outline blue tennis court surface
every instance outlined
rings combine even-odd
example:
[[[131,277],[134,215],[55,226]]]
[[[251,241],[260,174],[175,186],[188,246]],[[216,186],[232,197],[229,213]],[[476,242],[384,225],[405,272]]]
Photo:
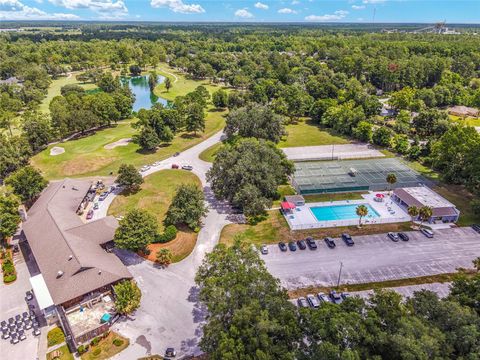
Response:
[[[316,207],[311,207],[310,209],[315,217],[318,221],[341,220],[354,219],[358,219],[359,217],[356,213],[356,208],[360,205],[365,205],[368,209],[368,213],[367,217],[372,218],[377,218],[381,216],[368,204],[347,204],[345,205],[326,206]]]

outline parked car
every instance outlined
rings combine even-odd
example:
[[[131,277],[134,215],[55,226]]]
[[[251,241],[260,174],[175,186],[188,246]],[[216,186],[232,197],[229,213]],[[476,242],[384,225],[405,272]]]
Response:
[[[39,336],[41,332],[40,331],[38,328],[34,328],[33,333],[32,331],[33,336]]]
[[[266,245],[262,245],[260,250],[261,252],[261,254],[266,255],[268,254],[268,249]]]
[[[294,241],[290,241],[288,244],[288,246],[291,252],[292,251],[296,251],[297,249],[296,243]]]
[[[345,300],[350,297],[352,296],[348,293],[344,292],[345,293],[341,293],[341,298],[342,296],[343,300]]]
[[[315,250],[317,249],[317,245],[315,241],[312,237],[307,237],[306,240],[307,246],[308,246],[310,250]]]
[[[333,290],[330,294],[330,297],[333,303],[338,304],[339,304],[343,302],[343,300],[340,294]]]
[[[176,352],[174,348],[167,348],[165,352],[165,357],[176,357]]]
[[[104,191],[106,192],[102,192],[99,197],[99,201],[103,201],[104,200],[108,197],[109,193],[110,192]]]
[[[20,249],[19,250],[19,245],[15,244],[12,246],[12,249],[13,253],[18,253]]]
[[[476,232],[480,233],[480,226],[479,224],[475,224],[471,226]]]
[[[320,301],[320,303],[330,303],[332,302],[330,298],[324,293],[321,293],[321,292],[317,294],[317,296]]]
[[[92,209],[88,211],[86,218],[88,220],[92,219],[94,214],[94,212]]]
[[[303,240],[298,240],[297,243],[298,248],[301,250],[305,250],[307,246],[306,247],[306,243],[305,240],[301,239]]]
[[[354,242],[351,236],[347,233],[343,233],[341,236],[343,241],[344,241],[347,246],[353,246],[354,244]]]
[[[171,168],[174,169],[179,169],[179,165],[177,164],[172,164]]]
[[[312,308],[318,308],[320,305],[320,303],[318,299],[314,295],[310,294],[309,293],[306,297],[308,302]]]
[[[282,252],[286,252],[287,250],[287,245],[283,242],[282,241],[278,243],[278,245],[280,249]]]
[[[117,186],[112,185],[113,186],[110,186],[108,191],[110,192],[108,193],[111,193],[115,191],[116,187]]]
[[[400,232],[399,231],[398,236],[402,241],[409,241],[409,238],[407,234],[402,232]]]
[[[396,233],[392,232],[388,232],[387,236],[392,240],[392,241],[397,242],[401,239],[399,237]]]
[[[180,154],[180,152],[176,152],[172,155],[175,157],[179,156]]]
[[[193,170],[193,166],[189,165],[183,165],[182,168],[183,170],[187,170],[189,171]]]
[[[146,166],[142,166],[140,170],[141,172],[145,172],[149,170],[150,168],[150,166],[148,165],[144,165]]]
[[[95,202],[93,208],[95,210],[99,209],[99,203],[97,202]]]
[[[429,229],[425,228],[421,228],[420,232],[421,231],[427,238],[433,238],[434,236],[434,232]]]
[[[297,299],[298,306],[302,308],[306,308],[310,306],[309,305],[306,299],[304,298],[306,297],[301,297]]]
[[[328,247],[332,249],[336,247],[336,245],[333,239],[329,237],[325,237],[324,240]]]

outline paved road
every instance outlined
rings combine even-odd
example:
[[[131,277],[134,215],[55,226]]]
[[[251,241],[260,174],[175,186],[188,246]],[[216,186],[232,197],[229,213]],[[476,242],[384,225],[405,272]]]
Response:
[[[201,326],[204,320],[205,310],[201,308],[197,301],[198,290],[195,286],[194,276],[206,253],[212,251],[219,239],[220,232],[225,225],[231,222],[234,218],[228,205],[215,199],[207,182],[205,175],[211,164],[201,160],[197,157],[202,151],[220,141],[222,131],[203,142],[183,152],[178,156],[167,159],[142,174],[146,176],[157,171],[171,168],[172,163],[183,165],[193,165],[193,171],[200,179],[203,185],[209,209],[208,213],[203,222],[203,226],[198,235],[196,246],[191,254],[185,259],[179,263],[173,264],[164,270],[130,252],[116,251],[127,266],[142,290],[142,301],[139,309],[134,316],[135,320],[126,319],[115,324],[114,330],[130,338],[131,346],[114,358],[119,359],[133,359],[150,354],[164,354],[166,348],[172,346],[178,350],[177,358],[187,354],[199,354],[198,342],[201,337]],[[104,217],[114,196],[110,195],[101,208]]]
[[[263,256],[268,269],[272,274],[280,279],[282,284],[288,289],[307,287],[312,285],[327,286],[336,285],[341,261],[343,265],[341,283],[363,283],[454,272],[458,267],[471,268],[473,259],[480,256],[480,235],[470,228],[455,228],[451,229],[436,230],[434,239],[428,239],[418,232],[409,232],[410,241],[394,243],[383,234],[354,237],[355,246],[349,248],[340,240],[336,240],[337,247],[333,250],[326,247],[323,241],[319,241],[319,249],[315,251],[308,250],[282,253],[276,245],[269,246],[269,255]]]
[[[450,287],[451,283],[430,283],[432,284],[427,284],[404,286],[400,287],[388,288],[388,290],[393,290],[397,292],[405,298],[408,297],[412,297],[414,293],[423,290],[428,290],[436,293],[441,298],[447,297],[450,292]],[[368,299],[373,292],[373,290],[368,290],[366,291],[350,292],[350,294],[355,296],[357,295],[363,298]]]

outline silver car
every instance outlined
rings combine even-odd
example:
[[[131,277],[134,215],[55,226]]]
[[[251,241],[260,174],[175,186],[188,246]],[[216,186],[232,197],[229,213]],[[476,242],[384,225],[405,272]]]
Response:
[[[261,254],[266,255],[268,254],[268,249],[266,245],[262,245],[260,250],[261,252]]]
[[[318,308],[320,306],[320,302],[319,301],[314,295],[310,294],[309,293],[306,297],[308,302],[312,308]]]

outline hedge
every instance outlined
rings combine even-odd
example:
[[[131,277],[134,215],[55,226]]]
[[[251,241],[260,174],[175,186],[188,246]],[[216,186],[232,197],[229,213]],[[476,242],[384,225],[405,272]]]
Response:
[[[157,234],[157,235],[154,242],[157,243],[166,243],[176,238],[177,233],[177,229],[174,225],[171,225],[167,226],[162,234]]]

